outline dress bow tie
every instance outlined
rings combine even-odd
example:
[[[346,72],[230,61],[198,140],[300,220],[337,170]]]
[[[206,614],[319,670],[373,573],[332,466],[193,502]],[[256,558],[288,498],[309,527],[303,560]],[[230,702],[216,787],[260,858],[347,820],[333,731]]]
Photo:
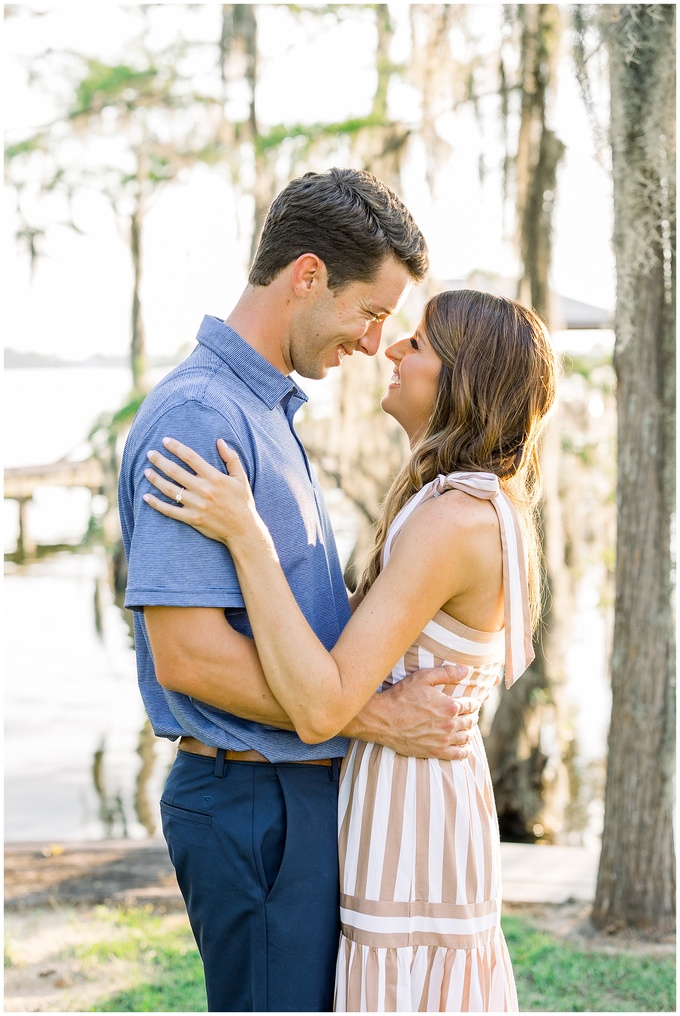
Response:
[[[465,472],[461,471],[439,476],[435,482],[435,490],[437,495],[451,489],[458,489],[482,499],[493,499],[497,497],[500,491],[499,481],[497,475],[487,472]]]

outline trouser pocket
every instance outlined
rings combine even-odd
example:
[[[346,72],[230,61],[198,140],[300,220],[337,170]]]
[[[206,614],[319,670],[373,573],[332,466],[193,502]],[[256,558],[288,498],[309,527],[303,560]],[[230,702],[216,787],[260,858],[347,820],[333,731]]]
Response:
[[[255,780],[253,791],[253,855],[265,896],[269,895],[275,884],[281,870],[284,858],[287,828],[287,820],[285,798],[275,768],[273,767],[267,773],[268,778]]]

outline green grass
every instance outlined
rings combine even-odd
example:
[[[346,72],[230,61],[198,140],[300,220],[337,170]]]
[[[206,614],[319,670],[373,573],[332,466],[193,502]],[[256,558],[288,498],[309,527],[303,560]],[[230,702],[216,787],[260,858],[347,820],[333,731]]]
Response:
[[[512,915],[504,918],[503,925],[514,969],[521,1011],[574,1012],[675,1012],[675,964],[673,956],[635,954],[613,955],[579,950],[575,945],[557,940],[536,928],[527,917]],[[144,908],[128,911],[103,911],[97,917],[111,922],[112,936],[105,941],[74,950],[78,957],[98,964],[120,961],[137,964],[136,984],[105,999],[91,1011],[146,1012],[206,1012],[205,996],[201,963],[188,926],[168,929],[163,918]]]
[[[11,968],[15,965],[13,956],[10,947],[5,943],[4,950],[4,968],[6,969]]]
[[[632,954],[618,955],[581,951],[570,943],[560,942],[532,926],[528,919],[509,915],[502,922],[513,965],[521,1011],[580,1012],[675,1012],[675,961],[673,956],[637,955]]]
[[[102,1000],[90,1011],[115,1012],[202,1012],[207,1011],[202,965],[189,925],[168,929],[163,917],[153,913],[151,908],[142,907],[132,910],[109,910],[97,907],[96,917],[100,920],[110,921],[113,933],[112,938],[71,950],[72,955],[85,962],[99,965],[109,962],[121,961],[136,964],[135,984]]]

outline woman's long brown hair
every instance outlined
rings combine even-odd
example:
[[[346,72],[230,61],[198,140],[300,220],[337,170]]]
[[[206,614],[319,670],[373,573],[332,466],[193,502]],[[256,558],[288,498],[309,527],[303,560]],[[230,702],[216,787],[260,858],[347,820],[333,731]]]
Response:
[[[442,363],[435,402],[429,422],[387,494],[377,528],[375,544],[359,587],[365,594],[380,572],[381,553],[391,522],[410,498],[438,475],[459,471],[486,471],[498,475],[502,490],[510,497],[518,513],[526,539],[529,561],[529,589],[532,623],[536,625],[540,611],[540,548],[536,514],[541,492],[538,441],[555,400],[557,371],[556,360],[546,327],[535,312],[514,301],[478,291],[464,290],[439,293],[425,307],[423,325],[429,342]]]

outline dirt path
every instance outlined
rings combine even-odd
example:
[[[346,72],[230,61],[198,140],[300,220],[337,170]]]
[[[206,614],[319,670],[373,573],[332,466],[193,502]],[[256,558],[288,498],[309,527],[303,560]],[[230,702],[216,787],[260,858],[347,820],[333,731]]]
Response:
[[[94,905],[100,903],[150,903],[174,909],[184,909],[165,844],[152,841],[126,841],[116,840],[66,844],[34,844],[8,845],[5,850],[5,905],[7,911],[21,911],[30,908],[58,905],[67,906]]]

